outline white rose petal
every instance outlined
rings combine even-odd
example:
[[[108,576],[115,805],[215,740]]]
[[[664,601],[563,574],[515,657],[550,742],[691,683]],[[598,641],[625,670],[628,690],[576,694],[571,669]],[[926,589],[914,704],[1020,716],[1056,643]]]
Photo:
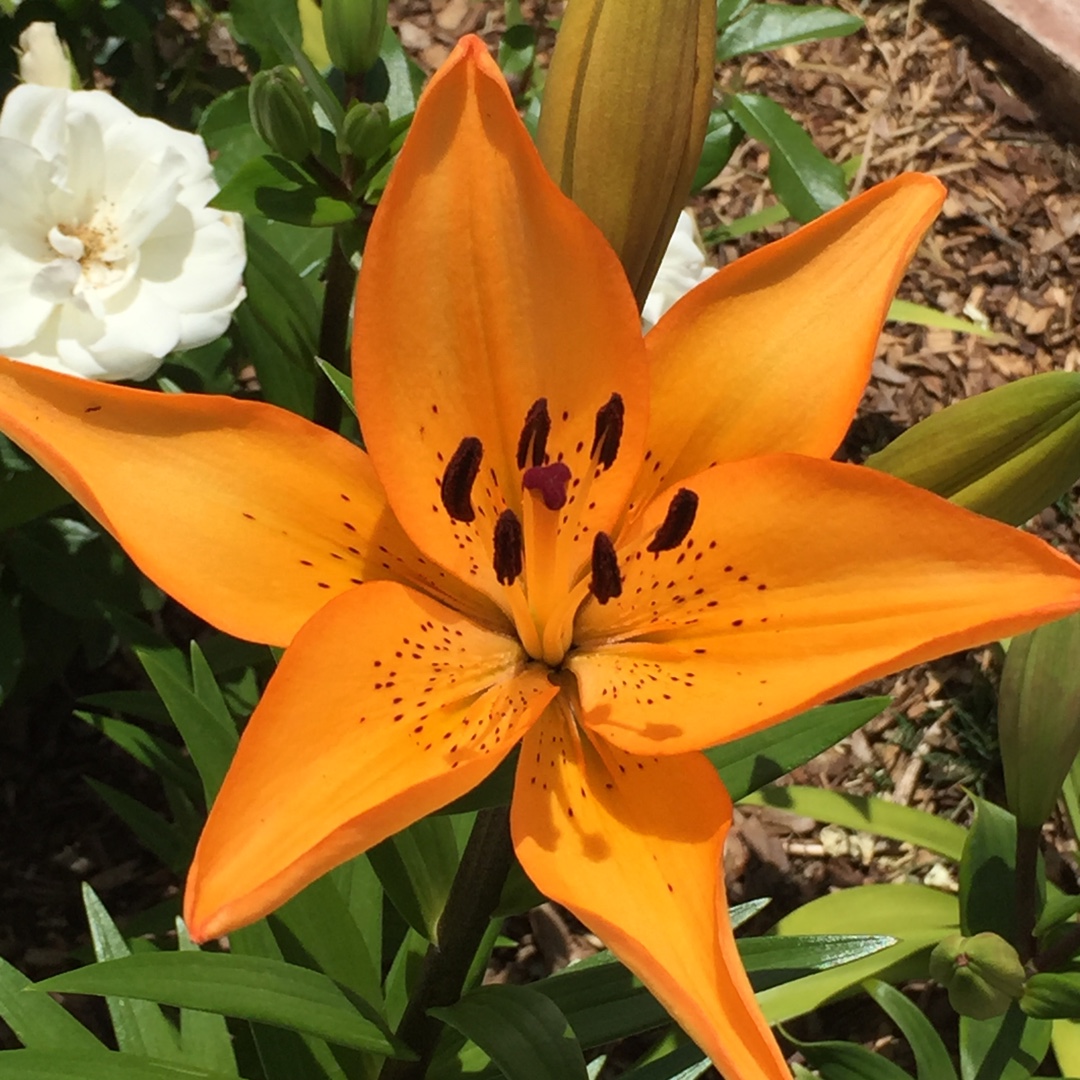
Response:
[[[72,67],[66,48],[57,35],[55,24],[47,22],[32,22],[19,36],[19,73],[23,82],[65,89],[70,89],[72,85]]]
[[[651,329],[670,308],[685,294],[715,273],[716,269],[708,265],[698,237],[696,225],[692,216],[685,209],[681,213],[642,311],[642,321],[646,330]]]
[[[241,218],[206,206],[218,191],[202,139],[134,113],[107,93],[26,84],[9,93],[0,116],[0,353],[51,369],[103,380],[150,378],[168,353],[205,344],[223,334],[243,296],[242,275],[246,259]]]

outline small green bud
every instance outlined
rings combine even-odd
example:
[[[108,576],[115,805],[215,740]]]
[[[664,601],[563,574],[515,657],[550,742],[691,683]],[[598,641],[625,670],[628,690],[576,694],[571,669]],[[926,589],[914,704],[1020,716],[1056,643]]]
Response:
[[[384,103],[355,102],[346,115],[338,141],[338,151],[350,154],[361,162],[374,161],[385,151],[389,143],[389,111]]]
[[[989,1019],[1003,1014],[1023,995],[1026,975],[1018,955],[1011,945],[996,934],[983,932],[966,938],[956,934],[942,940],[931,953],[929,965],[930,975],[947,989],[950,1003],[958,1014],[979,1020]]]
[[[1068,491],[1080,475],[1080,372],[1051,372],[1030,376],[954,404],[919,423],[867,460],[867,465],[934,492],[966,508],[1015,526],[1024,522]]]
[[[347,76],[363,75],[372,68],[378,59],[387,22],[388,0],[323,0],[322,7],[323,30],[328,52],[333,64]]]
[[[311,107],[298,79],[288,68],[279,66],[256,74],[249,88],[249,111],[252,124],[256,132],[275,152],[292,161],[302,161],[316,149],[319,139],[319,130]]]
[[[1020,1004],[1022,1011],[1029,1016],[1040,1019],[1080,1019],[1080,974],[1073,972],[1048,972],[1034,974],[1027,982]]]
[[[1072,615],[1013,638],[1003,668],[998,707],[998,734],[1005,779],[1007,804],[1021,827],[1038,830],[1051,815],[1065,779],[1080,750],[1080,671],[1076,665],[1080,652],[1080,616]]]

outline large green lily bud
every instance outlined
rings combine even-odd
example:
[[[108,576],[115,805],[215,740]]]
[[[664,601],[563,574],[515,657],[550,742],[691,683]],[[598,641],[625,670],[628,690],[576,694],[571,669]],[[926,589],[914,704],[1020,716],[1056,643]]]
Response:
[[[642,306],[684,203],[700,157],[713,93],[716,0],[570,0],[560,31],[546,84],[537,142],[546,167],[561,187],[597,224],[619,256],[639,302]]]
[[[1068,491],[1080,475],[1080,372],[1054,372],[1031,376],[957,403],[913,426],[882,451],[871,456],[865,464],[932,491],[980,513],[1011,524],[1021,524]]]
[[[312,109],[296,76],[287,67],[277,67],[256,73],[249,88],[249,111],[252,124],[256,132],[275,152],[292,161],[302,161],[316,149],[319,139],[319,131]]]
[[[1013,639],[1005,662],[999,695],[998,718],[999,742],[1004,769],[1007,803],[1020,826],[1038,830],[1050,816],[1068,771],[1080,751],[1080,616],[1074,615],[1043,626]]]
[[[347,76],[363,75],[373,67],[378,59],[387,22],[388,0],[323,0],[322,7],[323,30],[328,53],[334,65]]]
[[[931,977],[947,989],[950,1003],[958,1014],[979,1020],[987,1019],[1004,1014],[1023,994],[1026,975],[1016,950],[997,934],[984,932],[965,938],[957,934],[942,940],[931,953],[929,967]]]

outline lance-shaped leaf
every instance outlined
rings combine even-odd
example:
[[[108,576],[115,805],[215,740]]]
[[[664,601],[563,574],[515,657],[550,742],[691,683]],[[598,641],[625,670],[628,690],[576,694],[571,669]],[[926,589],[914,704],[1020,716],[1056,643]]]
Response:
[[[1007,802],[1022,827],[1039,828],[1050,815],[1070,767],[1080,751],[1080,671],[1076,662],[1080,654],[1080,617],[1070,616],[1013,639],[1004,667],[999,700],[999,738],[1005,777]]]
[[[1022,523],[1066,493],[1080,475],[1080,372],[1050,372],[1025,378],[952,405],[911,428],[883,450],[869,458],[865,464],[947,497],[957,504],[1013,525]]]

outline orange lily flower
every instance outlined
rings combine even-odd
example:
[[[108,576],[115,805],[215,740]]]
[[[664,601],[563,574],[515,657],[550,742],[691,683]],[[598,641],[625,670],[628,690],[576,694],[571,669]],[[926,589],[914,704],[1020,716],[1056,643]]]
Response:
[[[324,872],[467,792],[522,742],[511,818],[517,856],[540,889],[578,914],[648,986],[731,1080],[774,1080],[789,1075],[737,957],[718,869],[732,805],[701,749],[755,731],[890,670],[1031,627],[1080,608],[1080,568],[1041,542],[872,470],[828,461],[857,406],[886,308],[906,263],[943,199],[937,180],[911,175],[880,186],[788,237],[726,267],[686,297],[643,340],[634,299],[615,257],[596,230],[547,178],[498,71],[477,38],[465,38],[429,85],[372,227],[356,298],[354,379],[368,453],[296,416],[268,406],[209,396],[166,395],[98,384],[0,360],[0,426],[52,471],[163,588],[227,633],[289,647],[249,725],[206,825],[188,881],[185,916],[193,936],[205,940],[263,916]]]

